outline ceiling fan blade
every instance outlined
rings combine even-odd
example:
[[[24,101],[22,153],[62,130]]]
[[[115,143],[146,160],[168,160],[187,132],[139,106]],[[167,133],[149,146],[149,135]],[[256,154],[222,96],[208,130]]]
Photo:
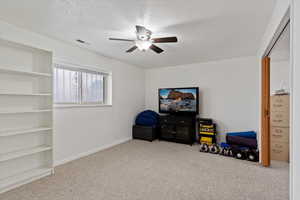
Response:
[[[178,42],[178,41],[177,37],[165,37],[163,38],[152,38],[153,43],[167,43]]]
[[[135,40],[127,39],[113,38],[109,38],[109,40],[123,41],[129,42],[133,42]]]
[[[133,47],[127,50],[127,51],[125,52],[130,53],[137,49],[137,46],[133,46]]]
[[[138,25],[136,25],[136,29],[137,33],[140,33],[145,32],[146,28],[142,26]]]
[[[154,51],[159,54],[163,52],[164,50],[155,45],[152,44],[149,48],[153,50]]]

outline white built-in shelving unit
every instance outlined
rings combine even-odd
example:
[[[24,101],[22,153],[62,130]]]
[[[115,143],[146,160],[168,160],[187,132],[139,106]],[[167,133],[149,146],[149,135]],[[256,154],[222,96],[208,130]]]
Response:
[[[52,110],[53,106],[52,99],[52,53],[50,52],[11,42],[0,39],[0,193],[1,193],[24,184],[53,173],[53,119]]]

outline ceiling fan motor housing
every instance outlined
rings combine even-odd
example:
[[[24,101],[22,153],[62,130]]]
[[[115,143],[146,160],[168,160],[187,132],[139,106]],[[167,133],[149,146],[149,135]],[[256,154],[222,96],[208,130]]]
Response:
[[[150,30],[146,29],[142,30],[144,31],[136,32],[137,38],[139,40],[141,40],[146,41],[151,39],[152,32]]]

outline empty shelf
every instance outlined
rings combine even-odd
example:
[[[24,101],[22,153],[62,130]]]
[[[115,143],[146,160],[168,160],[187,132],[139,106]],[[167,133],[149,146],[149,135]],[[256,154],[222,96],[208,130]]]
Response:
[[[25,149],[16,151],[7,153],[0,154],[0,162],[1,162],[13,159],[19,158],[25,156],[34,154],[46,151],[53,149],[49,146],[43,145],[45,146],[41,146]]]
[[[39,128],[23,129],[14,130],[10,130],[0,131],[0,137],[4,137],[18,135],[31,133],[35,133],[39,132],[52,130],[52,128],[45,127],[41,127]]]
[[[3,141],[0,145],[0,193],[4,192],[24,184],[53,173],[53,119],[52,115],[53,110],[52,93],[53,80],[52,63],[53,59],[52,52],[46,51],[32,47],[0,39],[0,45],[1,53],[5,58],[0,64],[0,80],[1,84],[0,91],[0,141]]]
[[[7,96],[52,96],[52,94],[50,93],[0,93],[0,95]]]
[[[1,111],[0,109],[0,114],[16,114],[31,113],[37,113],[48,112],[52,112],[52,109],[25,109],[27,110],[23,109],[19,109],[21,110],[8,110],[4,111],[6,110]]]
[[[35,72],[20,70],[10,69],[4,68],[0,68],[0,72],[12,74],[19,74],[23,75],[36,76],[51,77],[53,76],[49,73],[45,73]]]
[[[49,168],[36,168],[38,169],[34,169],[23,172],[0,180],[0,193],[2,193],[11,189],[22,185],[32,181],[46,176],[51,174],[53,169]]]

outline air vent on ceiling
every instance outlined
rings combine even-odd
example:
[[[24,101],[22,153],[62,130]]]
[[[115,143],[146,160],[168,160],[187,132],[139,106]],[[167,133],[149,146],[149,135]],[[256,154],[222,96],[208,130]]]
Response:
[[[83,44],[90,44],[85,41],[80,39],[77,39],[76,42]]]

